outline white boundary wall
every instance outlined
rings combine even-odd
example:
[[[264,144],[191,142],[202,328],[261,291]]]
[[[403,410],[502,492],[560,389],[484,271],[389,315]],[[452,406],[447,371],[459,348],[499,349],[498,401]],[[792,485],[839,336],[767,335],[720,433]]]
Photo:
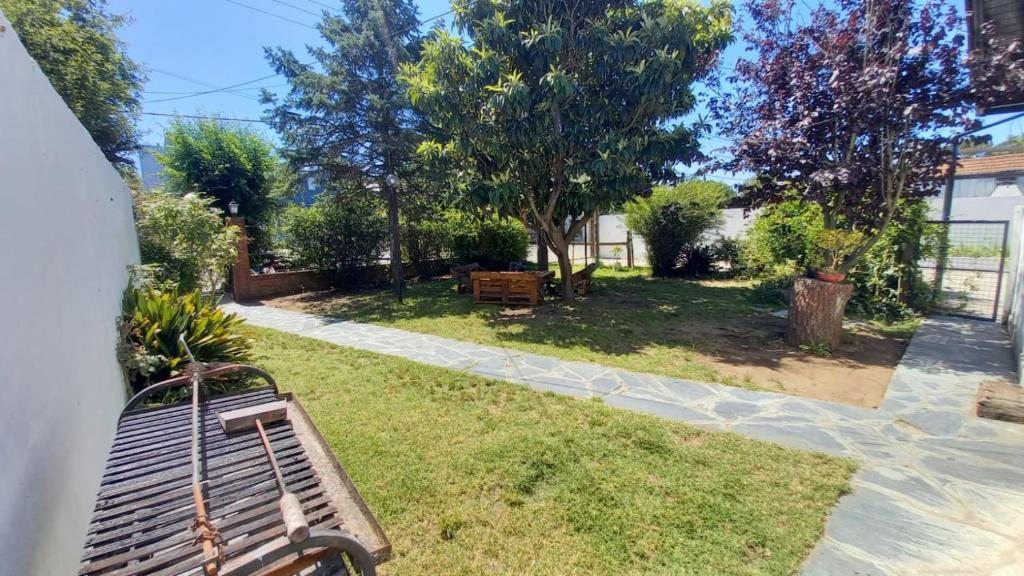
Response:
[[[0,364],[2,387],[0,411],[0,574],[66,575],[76,573],[89,520],[125,391],[115,354],[117,316],[129,265],[138,261],[138,249],[132,216],[130,195],[119,176],[19,42],[8,20],[0,13],[0,229],[0,310]]]

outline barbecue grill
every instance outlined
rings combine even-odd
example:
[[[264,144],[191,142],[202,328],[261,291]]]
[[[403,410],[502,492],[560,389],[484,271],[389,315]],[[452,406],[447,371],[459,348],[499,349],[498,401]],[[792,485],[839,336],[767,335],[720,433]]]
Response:
[[[256,368],[240,365],[200,365],[205,379],[241,372],[265,378],[268,386],[198,400],[198,448],[206,513],[215,531],[220,576],[303,574],[373,574],[376,565],[389,559],[392,546],[358,492],[299,403],[291,394],[280,394],[272,377]],[[186,402],[152,408],[139,408],[144,402],[169,389],[188,385],[187,375],[149,387],[130,400],[122,414],[108,459],[83,553],[80,576],[117,575],[175,576],[204,573],[204,549],[196,528],[197,507],[193,499],[192,404]],[[217,414],[282,400],[287,401],[288,419],[266,425],[265,430],[288,490],[297,495],[310,530],[308,538],[297,544],[287,540],[278,501],[280,497],[273,469],[256,430],[225,434]]]

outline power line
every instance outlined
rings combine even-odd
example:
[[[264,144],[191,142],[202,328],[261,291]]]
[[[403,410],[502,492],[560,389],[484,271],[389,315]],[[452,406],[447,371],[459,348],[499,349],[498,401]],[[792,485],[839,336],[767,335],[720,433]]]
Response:
[[[315,30],[317,29],[315,26],[296,20],[268,11],[234,0],[225,0],[226,2],[272,17],[288,22],[301,26]]]
[[[192,115],[167,113],[145,112],[141,112],[142,115],[165,117],[182,118],[194,119],[215,120],[238,122],[259,123],[268,124],[268,122],[262,119],[242,118],[238,118],[211,116]]]
[[[284,0],[270,0],[276,3],[293,9],[319,18],[322,14],[315,12],[294,5],[283,1]]]
[[[201,93],[194,91],[157,91],[143,90],[142,94],[167,95],[182,95],[195,96]],[[290,85],[288,83],[281,83],[262,86],[255,86],[231,91],[244,96],[247,94],[242,94],[241,91],[256,90],[269,89],[281,87]]]
[[[214,93],[228,91],[232,91],[232,89],[252,84],[279,76],[275,73],[270,75],[265,76],[252,80],[223,87],[216,88],[206,91],[199,92],[192,94],[185,95],[161,99],[147,101],[144,103],[148,104],[179,100]]]
[[[189,98],[219,92],[230,91],[234,88],[247,85],[278,76],[279,72],[250,81],[212,89],[208,91],[197,92],[193,94],[186,94],[171,98],[148,101],[145,103],[156,103]],[[398,31],[387,36],[387,39],[400,35],[429,22],[434,21],[454,13],[455,10],[448,11],[431,17],[420,22],[415,25]],[[291,22],[315,29],[315,27],[267,12],[257,8],[243,4],[234,0],[224,0],[230,3],[255,10],[276,17],[283,18]],[[327,8],[331,8],[323,3],[308,0],[312,3]],[[471,0],[471,4],[478,0]],[[310,65],[314,62],[303,64]]]
[[[331,6],[323,3],[316,0],[306,0],[310,3],[324,8],[330,10],[337,10],[337,8]]]

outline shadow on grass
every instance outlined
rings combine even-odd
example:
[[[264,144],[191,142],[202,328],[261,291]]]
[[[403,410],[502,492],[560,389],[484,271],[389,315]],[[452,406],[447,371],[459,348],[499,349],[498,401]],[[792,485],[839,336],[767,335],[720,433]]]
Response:
[[[516,348],[525,347],[581,348],[596,354],[622,356],[642,354],[655,347],[672,349],[672,355],[684,358],[696,352],[728,364],[776,368],[785,359],[810,360],[813,354],[784,344],[786,320],[769,314],[779,305],[760,300],[756,290],[740,282],[706,282],[645,277],[635,272],[601,269],[588,297],[567,305],[554,298],[535,308],[532,318],[510,319],[501,314],[506,307],[474,304],[471,295],[457,295],[453,280],[440,280],[409,285],[405,305],[399,305],[390,291],[354,293],[320,293],[288,297],[289,304],[297,305],[307,312],[342,319],[388,325],[442,336]],[[850,333],[845,344],[830,360],[846,366],[894,365],[906,343],[867,329]],[[900,347],[894,356],[892,346]]]

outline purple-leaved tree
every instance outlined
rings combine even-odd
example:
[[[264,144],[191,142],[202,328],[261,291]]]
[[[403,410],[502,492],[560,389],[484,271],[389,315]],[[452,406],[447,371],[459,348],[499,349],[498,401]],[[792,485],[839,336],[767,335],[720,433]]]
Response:
[[[731,157],[716,168],[754,173],[756,177],[741,189],[754,208],[796,198],[820,205],[826,231],[819,241],[820,270],[842,275],[852,269],[890,225],[902,204],[917,201],[940,190],[952,136],[974,125],[971,108],[996,94],[1020,89],[1023,76],[1020,45],[1002,46],[967,58],[965,25],[952,4],[935,0],[837,0],[833,5],[814,8],[806,19],[796,16],[792,0],[749,0],[745,3],[750,23],[742,33],[754,56],[739,60],[733,73],[722,80],[732,85],[731,95],[714,99],[710,109],[720,132],[732,138]],[[788,338],[791,343],[835,346],[841,337],[843,315],[852,286],[798,278],[790,311]]]

